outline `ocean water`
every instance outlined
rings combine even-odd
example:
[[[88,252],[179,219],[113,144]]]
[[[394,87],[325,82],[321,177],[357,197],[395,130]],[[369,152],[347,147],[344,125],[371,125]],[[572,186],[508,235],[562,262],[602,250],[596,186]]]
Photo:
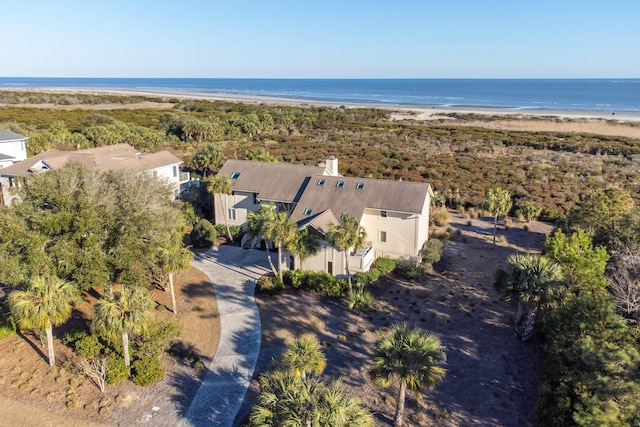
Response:
[[[374,105],[387,104],[426,106],[449,106],[494,107],[509,109],[618,112],[640,112],[640,79],[258,79],[152,78],[48,78],[0,77],[0,88],[58,88],[168,90],[268,96],[307,100],[370,104]]]

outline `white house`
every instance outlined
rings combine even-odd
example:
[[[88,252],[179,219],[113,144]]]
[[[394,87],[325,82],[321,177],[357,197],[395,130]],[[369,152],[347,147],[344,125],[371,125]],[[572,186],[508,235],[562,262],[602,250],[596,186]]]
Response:
[[[27,138],[26,136],[6,130],[0,130],[0,169],[10,166],[15,163],[27,159],[27,154],[25,142]]]
[[[33,173],[61,168],[68,162],[77,162],[92,170],[122,170],[134,173],[148,173],[165,180],[172,186],[175,197],[179,194],[181,183],[188,181],[188,177],[183,180],[178,166],[183,162],[169,151],[160,151],[153,153],[140,153],[128,144],[117,144],[78,151],[48,151],[39,154],[0,170],[0,185],[2,202],[8,205],[15,196],[8,190],[12,187],[20,185],[21,179]]]
[[[224,223],[225,215],[230,225],[244,225],[248,212],[258,210],[261,203],[273,203],[281,211],[287,212],[297,223],[300,228],[307,228],[322,241],[322,248],[319,254],[305,260],[303,266],[305,270],[325,271],[335,275],[345,275],[344,255],[330,247],[325,240],[331,223],[338,224],[342,213],[349,213],[356,217],[367,232],[367,245],[351,256],[349,264],[352,272],[369,270],[375,258],[382,256],[397,259],[420,260],[421,251],[428,239],[429,212],[432,189],[428,183],[409,182],[343,177],[338,174],[338,160],[331,156],[325,165],[311,166],[228,160],[218,173],[230,178],[233,195],[223,196],[221,205],[217,194],[214,199],[215,223]],[[291,256],[285,261],[291,268],[296,267]]]

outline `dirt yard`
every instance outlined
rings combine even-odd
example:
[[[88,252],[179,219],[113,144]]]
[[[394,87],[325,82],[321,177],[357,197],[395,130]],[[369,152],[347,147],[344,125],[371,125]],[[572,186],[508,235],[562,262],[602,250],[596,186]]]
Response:
[[[148,387],[140,387],[129,381],[122,381],[116,385],[108,386],[104,394],[84,375],[75,372],[73,360],[74,354],[60,342],[63,330],[54,328],[57,365],[49,368],[46,358],[46,346],[41,345],[39,338],[28,334],[9,336],[0,341],[0,425],[15,426],[86,426],[109,425],[128,426],[145,423],[156,426],[175,426],[186,410],[201,382],[205,369],[197,374],[184,359],[165,355],[163,362],[167,373],[163,379]],[[220,326],[214,292],[208,277],[198,270],[192,268],[176,276],[176,287],[178,306],[178,317],[185,326],[185,335],[181,341],[183,346],[192,349],[208,366],[218,346]],[[160,306],[154,313],[156,317],[166,317],[174,315],[169,311],[170,301],[169,294],[159,290],[153,292],[152,297]],[[74,311],[74,317],[71,323],[86,319],[94,296],[86,293],[84,304]]]
[[[285,346],[302,333],[314,333],[322,343],[328,360],[323,378],[327,380],[341,378],[350,390],[359,396],[374,413],[379,426],[391,425],[394,412],[396,389],[379,389],[368,379],[367,371],[370,367],[370,351],[378,333],[396,322],[406,322],[434,332],[441,338],[447,354],[447,374],[445,380],[421,399],[413,394],[409,395],[406,412],[408,425],[437,426],[532,426],[543,354],[539,343],[523,344],[516,339],[514,331],[514,308],[501,300],[493,287],[494,271],[505,264],[507,257],[516,252],[537,252],[552,227],[546,224],[535,223],[514,225],[506,231],[503,227],[497,232],[508,240],[494,247],[491,242],[492,224],[490,218],[468,220],[455,213],[450,226],[461,233],[446,244],[444,259],[436,266],[438,270],[419,283],[390,278],[373,285],[370,289],[376,299],[373,310],[363,317],[348,309],[346,302],[309,293],[290,290],[275,298],[257,296],[262,321],[263,337],[259,369],[266,369],[273,357],[279,356]],[[236,425],[246,416],[259,393],[255,379]]]

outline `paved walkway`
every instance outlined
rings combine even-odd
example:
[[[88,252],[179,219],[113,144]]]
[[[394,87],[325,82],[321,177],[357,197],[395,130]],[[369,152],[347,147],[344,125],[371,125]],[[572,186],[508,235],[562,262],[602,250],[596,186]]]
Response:
[[[192,264],[210,277],[215,290],[221,325],[221,334],[218,348],[203,382],[180,424],[181,427],[193,426],[198,427],[202,426],[231,427],[238,411],[241,406],[252,378],[260,350],[261,328],[259,313],[254,298],[255,280],[268,270],[266,253],[262,251],[246,250],[236,247],[223,245],[210,250],[196,257]]]

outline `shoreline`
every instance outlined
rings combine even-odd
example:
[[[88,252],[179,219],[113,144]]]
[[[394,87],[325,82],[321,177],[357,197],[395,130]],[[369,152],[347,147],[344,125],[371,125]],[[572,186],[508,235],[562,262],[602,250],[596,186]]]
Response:
[[[473,106],[466,105],[462,106],[384,103],[364,102],[346,102],[331,100],[305,99],[262,95],[248,95],[229,93],[170,89],[108,88],[69,87],[65,88],[51,87],[53,88],[0,88],[0,92],[23,92],[77,94],[98,94],[120,96],[146,96],[151,97],[217,101],[240,102],[254,104],[265,104],[310,107],[322,106],[340,108],[369,108],[385,110],[391,112],[392,120],[414,120],[419,121],[448,119],[447,115],[456,114],[473,114],[481,116],[498,116],[506,120],[528,119],[583,121],[601,121],[612,125],[621,124],[628,124],[633,125],[640,122],[640,112],[630,111],[611,112],[603,111],[578,111],[543,109],[530,109],[513,107]]]

